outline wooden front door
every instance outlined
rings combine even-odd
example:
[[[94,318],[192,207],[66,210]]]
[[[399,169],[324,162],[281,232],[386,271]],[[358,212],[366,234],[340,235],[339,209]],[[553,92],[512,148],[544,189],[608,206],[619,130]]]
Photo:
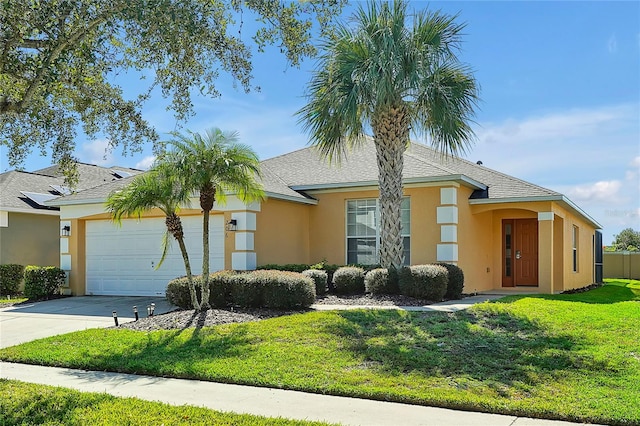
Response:
[[[537,219],[510,219],[508,220],[503,220],[502,228],[503,240],[503,276],[502,282],[504,287],[523,286],[538,286],[538,223]]]

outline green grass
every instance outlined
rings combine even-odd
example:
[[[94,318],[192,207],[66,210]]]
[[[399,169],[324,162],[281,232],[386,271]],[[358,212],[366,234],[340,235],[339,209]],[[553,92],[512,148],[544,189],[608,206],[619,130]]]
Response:
[[[155,402],[149,402],[133,398],[119,398],[105,394],[81,392],[63,388],[24,383],[16,381],[0,380],[0,424],[4,426],[17,425],[186,425],[279,425],[283,426],[300,425],[320,425],[326,423],[306,422],[220,412],[191,406],[176,406]]]
[[[0,296],[0,307],[5,307],[10,306],[24,302],[28,300],[28,298],[19,296],[11,297],[11,299],[10,299],[5,296]]]
[[[127,372],[247,384],[500,413],[611,424],[640,424],[640,285],[630,282],[616,282],[588,292],[570,295],[513,296],[491,303],[485,303],[455,314],[375,310],[307,313],[257,322],[187,330],[144,333],[129,330],[95,329],[45,339],[2,350],[0,356],[3,360],[78,368]]]

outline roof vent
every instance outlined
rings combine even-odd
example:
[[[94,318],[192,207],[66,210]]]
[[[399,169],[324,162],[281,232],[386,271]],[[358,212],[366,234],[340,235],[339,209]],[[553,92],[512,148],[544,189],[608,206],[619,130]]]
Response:
[[[483,165],[483,162],[479,160],[475,163],[478,165]]]

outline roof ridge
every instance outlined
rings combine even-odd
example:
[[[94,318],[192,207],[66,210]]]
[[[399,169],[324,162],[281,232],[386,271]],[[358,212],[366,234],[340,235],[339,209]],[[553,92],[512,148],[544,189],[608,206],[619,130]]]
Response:
[[[261,168],[266,166],[266,169],[273,175],[284,185],[291,189],[290,185],[276,172],[270,166],[265,164],[266,165],[261,164]]]
[[[405,155],[407,155],[419,161],[444,171],[453,175],[458,173],[455,172],[455,171],[444,166],[436,163],[432,161],[421,157],[415,153],[405,150]],[[414,142],[410,142],[413,146]]]
[[[480,165],[464,158],[456,156],[446,156],[455,161],[460,161],[470,166],[488,171],[510,180],[520,182],[533,187],[552,193],[562,195],[556,191],[550,189],[530,182],[491,168],[483,165]],[[439,153],[435,149],[424,144],[414,142],[410,142],[414,145],[417,145],[424,149],[430,150],[435,154]]]
[[[315,148],[315,146],[311,145],[307,145],[309,146],[292,151],[277,155],[273,157],[270,157],[260,161],[261,163],[272,160],[282,157],[290,155],[298,152]]]

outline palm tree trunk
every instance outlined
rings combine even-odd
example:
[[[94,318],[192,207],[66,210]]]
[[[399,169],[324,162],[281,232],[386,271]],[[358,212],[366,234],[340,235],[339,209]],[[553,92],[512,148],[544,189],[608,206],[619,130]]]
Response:
[[[201,309],[205,310],[210,308],[209,301],[210,290],[209,283],[209,271],[210,267],[209,262],[209,254],[210,250],[209,245],[209,236],[210,210],[203,210],[203,253],[202,276],[202,296]]]
[[[167,228],[171,234],[178,242],[185,267],[193,308],[197,311],[201,311],[201,306],[198,300],[189,259],[188,254],[184,240],[184,232],[180,218],[177,214],[173,213],[166,216],[165,221]]]
[[[199,312],[202,308],[198,300],[196,291],[195,286],[193,280],[192,272],[185,243],[183,238],[176,238],[178,242],[183,259],[187,276],[192,304],[195,310]]]
[[[372,126],[377,154],[377,159],[379,174],[380,237],[380,247],[379,260],[382,267],[399,269],[403,263],[403,244],[401,232],[401,206],[403,191],[402,179],[403,163],[403,155],[409,140],[409,116],[403,104],[396,107],[385,107],[376,112],[372,121]]]

